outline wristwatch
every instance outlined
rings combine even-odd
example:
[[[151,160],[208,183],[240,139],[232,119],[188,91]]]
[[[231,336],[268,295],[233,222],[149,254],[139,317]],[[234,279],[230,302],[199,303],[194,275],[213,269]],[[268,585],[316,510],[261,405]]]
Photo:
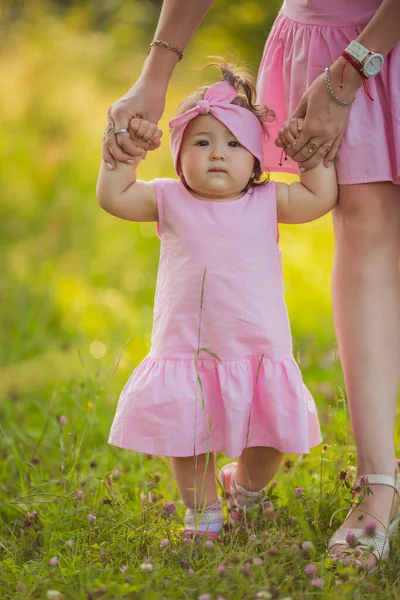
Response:
[[[360,70],[364,77],[368,78],[376,76],[383,68],[384,58],[381,53],[371,51],[355,40],[352,40],[344,51],[348,54],[359,64]]]

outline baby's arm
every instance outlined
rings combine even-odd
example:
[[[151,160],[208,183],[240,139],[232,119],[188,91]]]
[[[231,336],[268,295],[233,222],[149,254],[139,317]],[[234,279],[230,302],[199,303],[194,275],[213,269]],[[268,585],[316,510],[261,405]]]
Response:
[[[113,215],[123,219],[134,221],[158,221],[158,216],[155,187],[154,182],[147,182],[136,179],[136,169],[141,159],[140,157],[134,157],[131,164],[117,162],[114,170],[108,170],[105,165],[104,161],[102,161],[99,174],[96,193],[99,204],[103,209]],[[141,127],[155,127],[157,126],[141,119]]]
[[[328,167],[324,167],[322,160],[317,167],[307,171],[300,171],[300,181],[291,184],[277,183],[277,204],[278,222],[285,223],[303,223],[315,220],[332,210],[337,203],[338,191],[336,171],[333,163]],[[293,119],[287,123],[287,139],[292,145],[298,131],[302,129],[303,119]]]

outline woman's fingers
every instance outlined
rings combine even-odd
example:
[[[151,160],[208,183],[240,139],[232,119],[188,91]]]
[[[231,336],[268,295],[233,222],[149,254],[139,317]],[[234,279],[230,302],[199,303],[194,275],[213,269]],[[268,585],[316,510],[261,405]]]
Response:
[[[295,145],[287,148],[287,154],[295,161],[299,163],[307,169],[314,168],[321,160],[330,149],[332,142],[327,136],[322,133],[321,135],[311,135],[307,128],[308,127],[303,127],[299,134]]]
[[[145,151],[149,150],[149,146],[148,142],[144,142],[140,139],[137,140],[130,137],[129,133],[121,133],[117,135],[117,143],[122,150],[127,154],[133,157],[136,156],[142,156]]]
[[[293,157],[299,164],[300,167],[307,170],[311,169],[318,165],[324,158],[331,147],[330,143],[317,138],[308,141],[304,147]],[[302,160],[298,160],[298,156],[306,157]]]
[[[108,169],[111,170],[115,168],[116,164],[114,159],[106,145],[103,140],[102,149],[102,157]]]
[[[125,152],[123,148],[119,144],[116,137],[115,133],[111,133],[103,139],[103,144],[107,147],[109,151],[116,161],[121,162],[127,162],[133,158],[131,157],[140,155],[143,151],[137,151],[140,149],[131,148],[132,152]]]
[[[330,149],[326,154],[325,156],[324,163],[325,166],[329,166],[329,163],[333,161],[335,158],[341,143],[344,134],[340,134],[342,135],[337,136],[335,140],[333,142]]]
[[[156,132],[152,124],[157,123],[163,113],[167,84],[152,80],[144,82],[140,78],[127,93],[109,107],[108,114],[109,127],[107,129],[107,134],[103,140],[102,157],[113,166],[119,161],[126,162],[135,157],[142,156],[148,150],[152,150],[160,146],[161,131]],[[144,115],[150,125],[144,130],[139,132],[144,134],[145,139],[135,138],[131,139],[129,124],[133,117],[139,117]],[[115,131],[128,129],[126,133],[122,132],[115,135]],[[139,119],[137,127],[141,124]]]
[[[108,157],[110,153],[117,162],[127,162],[131,159],[137,157],[145,158],[145,153],[149,150],[154,150],[160,146],[160,140],[162,133],[156,125],[146,120],[135,117],[120,126],[110,117],[111,124],[104,139],[104,144],[108,149]],[[129,130],[127,132],[123,131],[125,129]],[[132,130],[134,135],[130,134]]]

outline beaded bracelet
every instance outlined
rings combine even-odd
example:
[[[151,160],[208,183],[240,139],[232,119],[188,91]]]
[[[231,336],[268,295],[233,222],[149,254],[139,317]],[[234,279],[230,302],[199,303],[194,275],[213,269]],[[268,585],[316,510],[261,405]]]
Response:
[[[348,102],[345,102],[339,99],[335,94],[332,88],[330,78],[330,73],[329,68],[328,66],[325,70],[325,81],[328,92],[332,100],[336,101],[335,102],[341,106],[346,107],[352,106],[355,100],[355,96],[352,101]]]
[[[148,49],[148,55],[150,52],[152,47],[157,46],[159,46],[172,51],[178,55],[178,61],[182,60],[184,53],[182,50],[175,46],[164,40],[158,39],[156,39],[151,42]]]

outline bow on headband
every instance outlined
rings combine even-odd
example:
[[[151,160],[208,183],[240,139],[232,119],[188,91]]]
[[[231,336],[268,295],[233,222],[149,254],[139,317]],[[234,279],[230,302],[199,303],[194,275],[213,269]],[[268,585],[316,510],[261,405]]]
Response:
[[[237,91],[230,83],[223,81],[212,85],[205,94],[204,99],[199,101],[195,107],[171,120],[169,125],[172,130],[171,135],[171,148],[176,172],[178,173],[179,154],[185,129],[190,121],[200,115],[210,114],[219,120],[231,131],[238,141],[258,159],[263,166],[263,130],[258,118],[248,109],[232,104],[232,100],[238,95]]]

